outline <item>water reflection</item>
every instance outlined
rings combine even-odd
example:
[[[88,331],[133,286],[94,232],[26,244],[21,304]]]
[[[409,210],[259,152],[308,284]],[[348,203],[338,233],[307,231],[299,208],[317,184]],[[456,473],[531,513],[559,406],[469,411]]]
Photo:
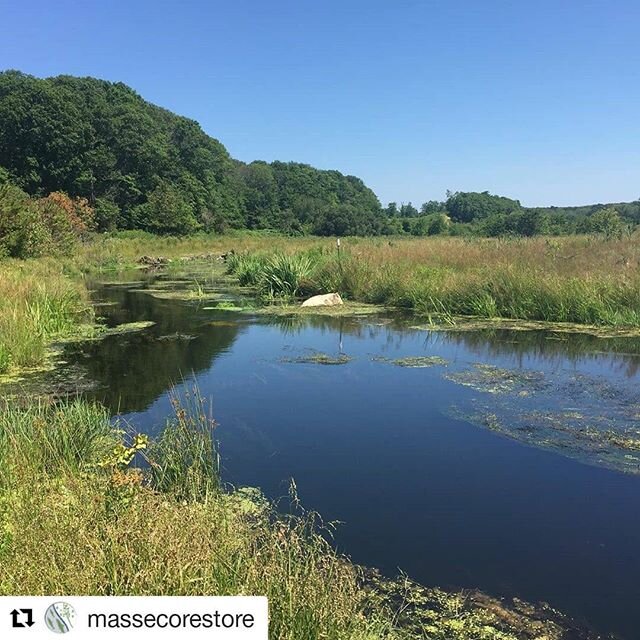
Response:
[[[151,434],[169,411],[167,388],[192,372],[204,396],[213,398],[222,450],[225,479],[236,484],[259,486],[272,498],[285,494],[289,478],[295,477],[302,501],[328,519],[343,521],[335,542],[358,561],[394,574],[399,567],[424,583],[483,589],[492,593],[546,601],[607,631],[617,631],[631,640],[640,624],[637,612],[640,532],[640,478],[602,468],[603,456],[569,444],[529,441],[530,447],[469,422],[480,410],[503,416],[507,425],[520,425],[527,413],[572,412],[576,405],[606,431],[619,427],[624,435],[637,426],[638,416],[630,412],[636,399],[640,346],[637,340],[515,331],[433,332],[412,329],[413,319],[387,315],[359,318],[250,316],[206,309],[206,302],[157,299],[139,289],[116,287],[97,288],[95,298],[115,305],[99,307],[109,324],[147,320],[157,323],[146,331],[68,348],[67,359],[101,384],[95,395]],[[505,394],[462,384],[452,376],[476,369],[477,364],[507,373]],[[412,357],[439,357],[443,365],[416,369],[394,366],[389,361]],[[328,366],[296,357],[311,352],[352,358],[342,366]],[[577,450],[590,467],[574,460]],[[518,380],[535,381],[529,389]]]
[[[87,377],[97,383],[97,389],[92,395],[114,411],[125,413],[142,411],[174,384],[193,374],[210,369],[215,359],[228,351],[244,327],[243,323],[229,320],[229,314],[224,312],[216,313],[202,310],[203,304],[160,299],[130,288],[108,286],[97,289],[94,297],[107,305],[97,307],[105,323],[110,326],[144,320],[154,321],[154,326],[144,331],[109,337],[102,340],[69,346],[65,355],[66,359],[83,365]]]

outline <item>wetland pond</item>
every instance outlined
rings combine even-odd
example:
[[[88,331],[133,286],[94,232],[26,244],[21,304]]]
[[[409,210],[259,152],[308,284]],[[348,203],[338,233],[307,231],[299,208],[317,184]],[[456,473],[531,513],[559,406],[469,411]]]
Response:
[[[73,378],[87,396],[97,398],[145,433],[156,433],[171,412],[169,394],[172,384],[198,385],[203,396],[212,399],[225,481],[240,486],[257,486],[273,499],[286,495],[292,477],[304,507],[319,511],[326,521],[339,521],[334,542],[357,563],[377,567],[390,576],[401,570],[424,584],[455,588],[477,588],[494,595],[546,602],[594,628],[630,640],[638,639],[640,586],[640,341],[632,338],[608,338],[540,331],[433,331],[418,327],[420,319],[385,314],[352,317],[272,316],[236,310],[243,298],[222,280],[209,279],[190,300],[175,294],[192,286],[193,276],[134,274],[138,282],[100,283],[93,291],[97,312],[109,326],[144,321],[156,323],[139,331],[114,333],[99,340],[67,345],[57,379]]]

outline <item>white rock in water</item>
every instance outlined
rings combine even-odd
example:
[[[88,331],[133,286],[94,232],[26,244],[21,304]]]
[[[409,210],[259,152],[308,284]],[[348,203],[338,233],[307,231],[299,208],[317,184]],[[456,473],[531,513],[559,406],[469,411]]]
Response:
[[[317,295],[312,297],[308,299],[302,303],[302,307],[332,306],[337,305],[342,305],[343,301],[338,293],[329,293],[327,294]]]

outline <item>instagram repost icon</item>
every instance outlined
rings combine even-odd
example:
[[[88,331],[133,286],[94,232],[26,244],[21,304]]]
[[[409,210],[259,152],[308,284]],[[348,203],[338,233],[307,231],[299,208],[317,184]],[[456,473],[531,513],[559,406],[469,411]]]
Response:
[[[76,613],[74,608],[66,602],[56,602],[48,607],[45,613],[45,623],[48,629],[55,633],[67,633],[73,628],[76,618]]]

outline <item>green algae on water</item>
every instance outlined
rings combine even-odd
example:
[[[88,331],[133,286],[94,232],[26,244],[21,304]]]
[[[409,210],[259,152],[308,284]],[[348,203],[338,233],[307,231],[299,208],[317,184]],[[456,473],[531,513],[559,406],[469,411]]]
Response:
[[[402,367],[411,368],[427,368],[437,366],[447,366],[449,361],[439,356],[416,356],[393,359],[391,359],[381,356],[372,358],[374,361],[387,363]]]
[[[195,335],[186,334],[175,332],[175,333],[163,335],[157,338],[158,341],[170,341],[174,340],[189,341],[196,339]]]
[[[517,391],[522,395],[527,395],[532,392],[539,391],[547,387],[547,383],[543,372],[515,369],[504,369],[492,365],[477,363],[470,369],[460,372],[446,374],[446,378],[461,385],[470,387],[479,391],[496,394],[507,393]]]
[[[204,291],[198,291],[186,289],[176,289],[176,290],[157,288],[149,288],[145,289],[137,289],[133,291],[136,293],[144,293],[156,299],[163,300],[195,301],[200,300],[210,301],[220,297],[220,292]]]
[[[242,306],[233,301],[224,300],[214,306],[209,306],[203,307],[203,310],[212,311],[240,312],[246,311],[251,309],[252,307],[248,305]]]
[[[388,310],[383,306],[361,303],[345,302],[341,305],[311,307],[302,307],[301,305],[289,304],[274,304],[263,306],[253,312],[259,315],[276,316],[316,316],[347,317],[370,316],[379,314]]]
[[[502,435],[536,447],[552,450],[568,457],[621,472],[640,474],[640,425],[628,426],[613,423],[610,418],[602,416],[585,416],[573,412],[561,411],[533,411],[518,415],[505,416],[486,411],[464,417],[469,420]]]
[[[320,352],[314,352],[312,354],[288,358],[286,357],[281,359],[280,362],[287,363],[300,363],[326,365],[341,365],[349,363],[352,359],[350,356],[342,353],[335,356]]]
[[[573,371],[559,370],[546,373],[519,369],[511,370],[485,365],[475,365],[471,369],[446,375],[446,378],[482,393],[466,399],[460,399],[452,410],[454,416],[525,444],[552,451],[585,463],[634,474],[640,473],[640,399],[632,380],[612,382],[605,377]],[[485,394],[489,394],[493,397],[487,402]]]
[[[113,327],[104,328],[98,327],[96,338],[101,338],[105,336],[116,335],[120,335],[138,332],[142,331],[156,324],[154,321],[139,321],[135,322],[123,323]]]
[[[561,334],[556,339],[562,339],[563,334],[583,334],[599,338],[640,338],[640,327],[618,326],[602,326],[563,322],[532,321],[496,318],[488,319],[476,318],[465,316],[453,316],[446,322],[437,322],[411,326],[414,330],[456,332],[494,330],[523,331],[545,331],[550,333]]]

